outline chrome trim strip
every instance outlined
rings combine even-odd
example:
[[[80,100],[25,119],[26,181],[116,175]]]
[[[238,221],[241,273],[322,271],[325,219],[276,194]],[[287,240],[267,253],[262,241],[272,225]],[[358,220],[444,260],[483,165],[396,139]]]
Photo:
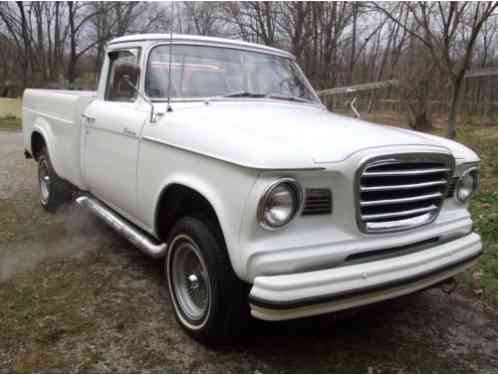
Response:
[[[391,221],[375,222],[367,222],[366,225],[367,230],[372,231],[384,231],[389,229],[398,230],[409,229],[421,226],[431,221],[431,214],[425,212],[425,214],[418,216],[410,218],[398,220]]]
[[[470,168],[475,168],[479,169],[480,167],[480,162],[478,161],[476,162],[469,162],[460,164],[455,167],[455,170],[454,177],[458,177],[462,175],[464,172]]]
[[[316,171],[327,170],[323,167],[305,167],[287,168],[267,167],[240,163],[235,161],[206,153],[192,149],[182,146],[177,145],[149,136],[145,136],[141,138],[143,140],[160,145],[177,149],[203,156],[213,159],[225,162],[231,164],[246,168],[261,170],[270,171]]]
[[[439,198],[444,195],[441,193],[432,193],[434,194],[429,194],[413,197],[406,198],[390,199],[385,200],[365,201],[360,201],[360,205],[363,207],[382,205],[387,205],[401,203],[407,203],[420,201],[430,199]]]
[[[112,41],[107,45],[110,47],[119,44],[142,42],[149,42],[153,43],[153,48],[157,45],[186,45],[203,46],[243,50],[251,52],[263,53],[280,56],[295,61],[296,57],[292,54],[286,51],[262,45],[247,45],[235,43],[219,41],[210,41],[194,40],[186,38],[175,38],[171,44],[168,35],[165,35],[164,39],[153,39],[145,37],[127,41]]]
[[[397,171],[375,172],[364,172],[362,176],[365,177],[371,177],[392,176],[402,176],[419,175],[436,173],[449,172],[451,171],[451,169],[445,168],[435,168],[433,169],[425,169],[402,171]]]
[[[392,218],[405,216],[420,213],[424,213],[436,210],[439,208],[435,205],[433,205],[426,207],[417,209],[401,211],[394,212],[390,213],[380,214],[362,215],[361,218],[364,220],[370,220],[386,218]]]
[[[427,182],[414,184],[398,185],[384,186],[364,187],[360,187],[360,191],[365,192],[379,191],[402,190],[421,188],[435,186],[448,184],[446,180],[438,180],[440,181]]]
[[[87,129],[95,130],[118,135],[134,139],[138,139],[139,137],[134,133],[128,129],[124,128],[123,127],[123,131],[119,131],[91,125],[87,124],[83,126]]]

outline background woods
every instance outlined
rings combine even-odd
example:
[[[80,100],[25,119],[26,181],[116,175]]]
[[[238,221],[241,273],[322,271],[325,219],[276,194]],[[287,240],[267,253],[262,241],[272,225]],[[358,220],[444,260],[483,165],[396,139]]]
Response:
[[[362,2],[247,2],[177,2],[173,8],[167,3],[125,2],[0,2],[0,96],[17,97],[25,87],[57,87],[94,89],[106,42],[115,37],[131,33],[160,32],[173,32],[237,38],[291,50],[316,89],[326,89],[340,86],[396,79],[400,85],[358,93],[358,105],[362,111],[393,110],[405,112],[414,128],[430,128],[435,112],[447,116],[448,136],[455,137],[455,120],[458,113],[480,114],[491,120],[498,118],[498,2],[412,2],[394,3]],[[336,110],[343,110],[351,95],[324,97],[325,104]]]

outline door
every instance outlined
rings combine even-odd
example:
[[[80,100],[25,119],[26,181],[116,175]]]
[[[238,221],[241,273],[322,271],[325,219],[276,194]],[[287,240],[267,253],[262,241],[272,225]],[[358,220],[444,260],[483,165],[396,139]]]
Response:
[[[83,123],[85,128],[84,151],[84,168],[85,179],[90,191],[96,196],[125,215],[132,216],[136,209],[136,200],[137,178],[136,172],[140,133],[148,114],[139,108],[136,92],[130,84],[138,85],[140,49],[136,48],[110,52],[108,56],[109,62],[109,68],[104,98],[96,99],[83,113]]]

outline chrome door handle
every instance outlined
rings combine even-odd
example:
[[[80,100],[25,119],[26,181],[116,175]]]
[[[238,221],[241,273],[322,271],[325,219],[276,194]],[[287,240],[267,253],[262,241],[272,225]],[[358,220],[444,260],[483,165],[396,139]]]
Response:
[[[81,114],[81,116],[88,124],[92,124],[95,123],[96,119],[97,118],[93,117],[83,114]]]

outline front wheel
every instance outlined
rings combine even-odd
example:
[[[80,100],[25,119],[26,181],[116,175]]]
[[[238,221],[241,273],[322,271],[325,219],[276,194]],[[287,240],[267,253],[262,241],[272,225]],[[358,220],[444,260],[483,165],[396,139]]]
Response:
[[[182,327],[189,334],[200,341],[207,343],[222,343],[241,335],[249,321],[248,288],[235,274],[230,263],[221,234],[209,220],[204,220],[194,217],[184,217],[178,221],[172,230],[168,240],[169,248],[165,268],[170,297],[173,304],[176,318]]]

